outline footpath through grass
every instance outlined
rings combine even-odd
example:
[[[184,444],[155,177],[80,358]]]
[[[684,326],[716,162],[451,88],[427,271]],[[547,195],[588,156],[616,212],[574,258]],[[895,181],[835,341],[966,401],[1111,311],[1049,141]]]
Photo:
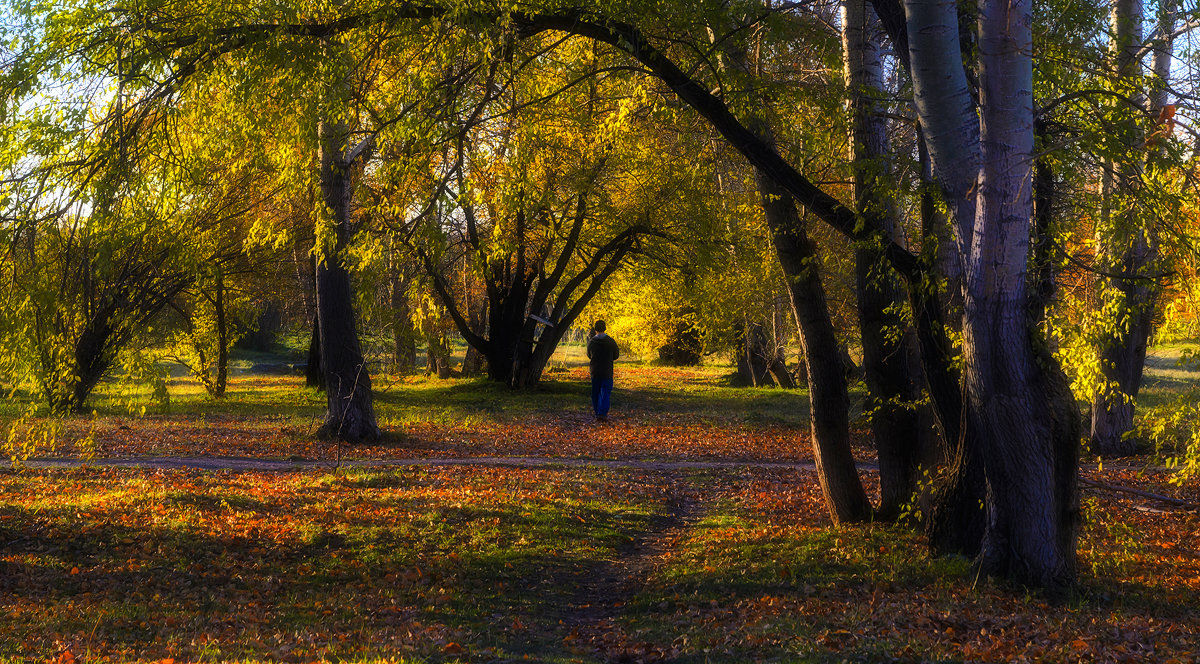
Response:
[[[1200,515],[1132,496],[1085,490],[1080,550],[1081,590],[1064,606],[973,578],[965,560],[928,558],[919,533],[880,524],[832,528],[811,471],[751,467],[702,470],[649,470],[637,464],[646,459],[808,460],[804,393],[723,388],[714,372],[628,368],[613,422],[600,426],[588,420],[582,376],[568,375],[537,395],[516,394],[477,382],[414,381],[383,392],[378,409],[393,435],[382,444],[345,451],[362,458],[503,455],[624,459],[627,467],[534,467],[444,466],[265,473],[122,468],[18,469],[0,471],[0,662],[141,661],[711,662],[906,661],[1194,662],[1200,650]],[[170,412],[134,418],[103,402],[98,417],[72,421],[75,434],[93,430],[99,454],[231,454],[328,459],[332,449],[307,437],[322,400],[303,391],[292,377],[247,376],[235,382],[227,405],[175,390]],[[1126,466],[1085,470],[1088,477],[1200,501],[1198,487],[1169,487],[1163,473]],[[73,444],[65,441],[57,454],[74,454]]]
[[[275,474],[117,469],[6,472],[0,476],[0,661],[111,661],[368,661],[397,657],[428,661],[652,662],[840,661],[1196,661],[1200,575],[1196,514],[1168,513],[1139,520],[1131,506],[1093,495],[1082,548],[1083,588],[1074,603],[1056,607],[1021,592],[972,581],[964,561],[927,559],[919,536],[901,528],[866,525],[833,529],[825,515],[814,476],[804,471],[759,470],[652,473],[639,470],[443,467],[426,469]]]

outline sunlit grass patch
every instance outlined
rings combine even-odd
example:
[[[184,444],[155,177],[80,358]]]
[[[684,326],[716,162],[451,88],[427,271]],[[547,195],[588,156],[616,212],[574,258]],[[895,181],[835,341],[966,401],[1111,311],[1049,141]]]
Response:
[[[303,385],[303,377],[292,375],[234,374],[225,399],[212,399],[188,376],[174,376],[168,384],[170,399],[162,404],[151,401],[150,387],[103,383],[88,406],[96,412],[67,417],[55,446],[35,445],[30,456],[239,456],[332,461],[340,454],[347,458],[402,458],[426,456],[551,456],[597,458],[678,458],[804,460],[809,458],[807,395],[801,390],[727,387],[718,368],[668,368],[631,363],[623,365],[608,427],[596,427],[592,417],[586,366],[547,376],[536,391],[516,391],[481,378],[440,380],[434,377],[378,375],[375,384],[375,411],[385,437],[373,445],[339,446],[315,438],[325,410],[325,396]],[[859,453],[870,456],[870,447],[860,445]]]

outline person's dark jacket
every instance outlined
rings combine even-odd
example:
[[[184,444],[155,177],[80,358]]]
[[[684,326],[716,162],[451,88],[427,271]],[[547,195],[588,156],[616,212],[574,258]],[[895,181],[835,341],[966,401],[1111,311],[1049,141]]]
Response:
[[[598,334],[587,343],[587,354],[590,360],[590,368],[592,381],[613,381],[613,363],[619,356],[619,347],[613,338],[605,334]]]

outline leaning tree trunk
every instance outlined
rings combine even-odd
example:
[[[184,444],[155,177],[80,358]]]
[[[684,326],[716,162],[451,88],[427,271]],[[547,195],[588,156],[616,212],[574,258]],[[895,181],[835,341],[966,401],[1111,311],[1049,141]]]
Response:
[[[529,390],[539,385],[545,369],[558,346],[569,327],[570,321],[553,327],[543,326],[536,342],[531,347],[518,380],[518,386]]]
[[[917,493],[926,442],[918,404],[921,396],[920,360],[914,334],[900,313],[904,299],[901,284],[878,246],[859,246],[855,253],[856,291],[863,352],[863,370],[868,389],[867,409],[878,453],[881,495],[878,516],[889,521],[899,517],[903,506]],[[894,240],[895,212],[886,192],[889,152],[886,123],[878,108],[884,94],[878,20],[865,0],[842,0],[842,20],[845,75],[853,121],[850,148],[854,171],[855,200],[860,211],[871,212],[884,221]]]
[[[58,392],[51,395],[50,402],[52,411],[59,413],[82,413],[87,399],[111,365],[113,354],[113,337],[115,333],[112,324],[114,314],[112,306],[103,306],[91,316],[77,338],[74,349],[75,365],[75,380],[69,392]]]
[[[819,263],[815,244],[808,238],[793,195],[776,180],[771,172],[761,167],[755,167],[755,178],[761,204],[787,284],[804,356],[810,400],[810,421],[817,475],[833,521],[837,523],[863,521],[871,518],[871,505],[858,475],[850,444],[848,385],[835,330],[829,314],[826,295],[816,267]],[[746,129],[771,150],[775,145],[775,134],[762,116],[751,117]],[[728,42],[724,48],[730,64],[740,74],[752,76],[745,51]]]
[[[795,378],[788,369],[781,353],[775,353],[769,362],[768,369],[777,386],[784,389],[793,389],[797,387]]]
[[[316,301],[318,316],[320,356],[328,408],[319,434],[351,443],[375,439],[381,435],[375,418],[370,377],[357,335],[353,295],[348,270],[342,258],[350,235],[351,165],[343,158],[342,147],[346,132],[341,126],[322,121],[319,126],[322,199],[332,227],[317,237],[332,236],[324,245],[316,270]]]
[[[846,379],[838,351],[837,337],[828,311],[826,296],[816,269],[816,248],[807,237],[792,197],[767,175],[759,171],[756,178],[765,214],[784,273],[787,277],[794,312],[799,328],[809,386],[811,428],[818,478],[835,523],[862,521],[870,518],[871,506],[859,478],[851,450],[849,431],[849,400]]]

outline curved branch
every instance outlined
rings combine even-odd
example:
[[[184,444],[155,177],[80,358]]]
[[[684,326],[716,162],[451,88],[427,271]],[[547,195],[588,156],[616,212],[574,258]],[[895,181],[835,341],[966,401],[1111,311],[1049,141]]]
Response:
[[[859,215],[801,174],[774,149],[743,124],[722,101],[686,74],[672,61],[652,46],[640,30],[631,24],[615,21],[600,23],[589,20],[579,12],[550,15],[529,14],[513,17],[525,24],[523,35],[531,36],[545,30],[559,30],[591,38],[623,50],[643,64],[661,80],[682,100],[708,120],[719,133],[753,165],[766,173],[816,216],[839,232],[854,240],[881,240],[890,263],[903,275],[909,278],[920,278],[922,269],[917,257],[890,239],[882,219],[874,214]]]
[[[473,331],[469,323],[459,310],[445,280],[427,253],[423,248],[418,248],[418,253],[428,273],[432,279],[434,288],[446,307],[448,312],[465,341],[485,355],[489,353],[490,342]]]
[[[1039,118],[1044,116],[1062,104],[1078,99],[1086,97],[1100,95],[1113,97],[1145,115],[1149,114],[1147,108],[1131,97],[1114,91],[1100,88],[1090,88],[1070,92],[1055,99],[1035,110],[1034,117]]]

